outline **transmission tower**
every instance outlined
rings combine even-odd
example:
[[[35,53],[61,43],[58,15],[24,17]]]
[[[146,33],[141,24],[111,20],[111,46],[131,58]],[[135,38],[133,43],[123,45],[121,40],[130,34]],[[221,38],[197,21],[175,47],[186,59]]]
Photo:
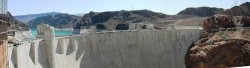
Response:
[[[0,0],[0,14],[7,14],[7,0]]]

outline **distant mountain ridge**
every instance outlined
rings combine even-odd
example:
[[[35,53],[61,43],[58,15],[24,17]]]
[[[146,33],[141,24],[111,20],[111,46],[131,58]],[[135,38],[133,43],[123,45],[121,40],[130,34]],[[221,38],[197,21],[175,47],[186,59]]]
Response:
[[[48,24],[53,26],[57,28],[73,28],[77,29],[82,28],[89,28],[90,26],[94,26],[99,25],[104,26],[106,29],[111,30],[116,29],[117,25],[121,24],[136,23],[151,23],[155,25],[155,27],[165,27],[170,24],[181,25],[187,25],[191,26],[194,25],[201,26],[201,21],[205,18],[219,14],[227,15],[232,16],[250,16],[250,2],[245,2],[247,3],[244,3],[239,6],[232,7],[231,9],[227,9],[225,10],[221,8],[211,7],[205,7],[187,8],[175,15],[167,15],[162,13],[150,11],[151,10],[134,10],[130,11],[126,10],[116,11],[96,12],[82,13],[73,14],[69,14],[54,12],[27,15],[15,16],[19,21],[26,22],[30,27],[34,28],[38,25],[42,23]]]
[[[212,16],[224,10],[225,9],[220,8],[210,7],[199,7],[195,8],[187,8],[182,11],[181,11],[176,15],[193,15],[203,17]]]
[[[88,13],[77,13],[73,15],[79,16],[83,16]]]
[[[32,20],[39,17],[50,15],[55,15],[60,13],[58,12],[47,12],[47,13],[33,14],[23,15],[13,16],[18,20],[24,22],[26,24],[31,20]]]
[[[250,2],[245,2],[247,3],[244,3],[239,6],[235,6],[230,9],[228,9],[219,13],[219,14],[223,14],[233,16],[250,16]]]
[[[25,15],[20,16],[16,16],[16,18],[22,21],[23,21],[22,19],[28,20],[26,24],[30,26],[31,28],[35,28],[38,25],[44,22],[45,24],[49,24],[55,27],[60,28],[72,28],[76,26],[74,25],[80,24],[87,28],[90,26],[98,24],[101,24],[107,26],[107,28],[113,29],[117,27],[116,26],[117,24],[126,23],[137,23],[150,22],[154,23],[156,26],[163,27],[167,25],[168,24],[172,24],[179,19],[194,18],[194,17],[196,18],[199,16],[191,15],[168,15],[161,13],[155,12],[148,10],[134,10],[132,11],[123,10],[119,11],[97,12],[82,13],[76,14],[68,14],[56,12],[45,13],[39,14]],[[79,19],[80,17],[80,21]],[[67,19],[68,18],[70,19]]]
[[[238,6],[235,6],[229,9],[225,9],[225,10],[221,8],[211,7],[203,7],[191,8],[187,8],[184,10],[179,12],[177,15],[194,15],[204,17],[216,15],[222,15],[237,16],[250,16],[250,2],[245,2]]]
[[[157,22],[158,19],[162,19],[168,17],[168,15],[161,13],[154,12],[149,10],[136,10],[130,11],[123,10],[119,11],[112,11],[97,13],[93,12],[89,12],[89,13],[84,15],[82,18],[80,23],[78,23],[78,24],[75,28],[75,29],[79,29],[81,27],[89,28],[87,27],[100,24],[105,26],[107,29],[112,30],[116,28],[116,25],[120,24],[129,23],[135,23],[152,22]]]
[[[59,13],[59,14],[52,15],[42,16],[34,19],[28,22],[29,26],[32,28],[36,28],[37,26],[38,25],[44,23],[44,24],[48,24],[57,28],[71,28],[75,26],[78,22],[80,22],[81,17],[79,16],[72,15],[63,13]]]

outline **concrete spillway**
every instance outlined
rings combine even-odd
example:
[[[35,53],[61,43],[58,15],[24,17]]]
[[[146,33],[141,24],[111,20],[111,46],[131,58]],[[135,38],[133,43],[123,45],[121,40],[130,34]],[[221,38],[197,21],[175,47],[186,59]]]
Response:
[[[9,50],[9,67],[12,68],[185,68],[185,61],[184,57],[190,45],[200,37],[201,31],[200,29],[175,29],[171,30],[143,30],[115,32],[109,32],[97,33],[92,31],[88,34],[83,34],[64,37],[56,37],[52,35],[54,34],[49,32],[43,34],[45,39],[41,39],[30,41],[24,42],[18,46],[11,46]],[[46,31],[54,31],[52,30],[43,30]]]

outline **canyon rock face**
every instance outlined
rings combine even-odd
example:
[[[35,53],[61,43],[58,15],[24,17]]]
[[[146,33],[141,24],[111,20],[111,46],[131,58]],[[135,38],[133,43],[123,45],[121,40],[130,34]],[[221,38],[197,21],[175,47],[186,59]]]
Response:
[[[25,24],[24,23],[17,20],[11,15],[12,14],[8,12],[7,14],[0,14],[0,20],[2,20],[8,22],[8,29],[11,30],[25,31],[29,30],[29,27]]]
[[[250,41],[249,42],[250,36],[249,38],[250,33],[249,30],[243,30],[240,38],[238,37],[238,33],[235,31],[227,31],[217,32],[213,34],[203,34],[202,38],[197,42],[195,42],[189,50],[186,56],[186,61],[185,63],[187,68],[225,68],[232,67],[245,66],[249,66],[250,64]]]

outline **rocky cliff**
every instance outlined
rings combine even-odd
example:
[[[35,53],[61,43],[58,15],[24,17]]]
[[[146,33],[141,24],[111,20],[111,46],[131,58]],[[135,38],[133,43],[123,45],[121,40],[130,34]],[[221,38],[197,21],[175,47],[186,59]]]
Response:
[[[7,14],[1,14],[0,16],[0,20],[1,20],[5,21],[9,23],[9,27],[8,28],[9,30],[13,30],[24,31],[29,30],[29,27],[25,24],[24,23],[17,20],[11,15],[12,14],[8,12]]]

